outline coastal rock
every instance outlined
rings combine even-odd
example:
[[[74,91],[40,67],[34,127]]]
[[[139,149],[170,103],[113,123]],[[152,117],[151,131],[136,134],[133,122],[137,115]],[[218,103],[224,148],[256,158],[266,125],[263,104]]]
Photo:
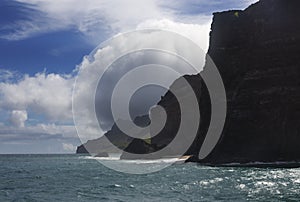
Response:
[[[208,53],[216,65],[222,77],[225,86],[227,99],[227,116],[225,126],[221,138],[212,153],[206,158],[199,162],[211,164],[220,164],[236,162],[240,163],[255,162],[300,161],[300,81],[300,60],[299,56],[300,50],[300,0],[262,0],[243,11],[237,10],[215,13],[210,34],[210,45]],[[193,87],[198,97],[201,114],[201,124],[195,141],[186,154],[197,156],[206,134],[210,119],[209,98],[205,84],[199,75],[185,77]],[[158,103],[166,109],[167,113],[172,115],[172,121],[168,123],[160,139],[155,144],[165,144],[173,138],[174,132],[180,118],[180,112],[175,103],[177,98],[167,95]],[[203,71],[210,67],[205,66]]]
[[[135,139],[125,134],[120,130],[116,124],[114,124],[112,128],[112,129],[105,133],[102,137],[92,140],[90,140],[83,144],[77,147],[77,149],[76,153],[79,154],[88,153],[92,154],[107,153],[119,153],[121,149],[122,150],[126,150],[124,149],[128,147],[128,145]],[[144,116],[140,116],[135,118],[134,122],[141,127],[144,127],[150,124],[150,120],[148,115]]]
[[[201,116],[200,125],[195,139],[184,155],[193,155],[190,160],[212,165],[217,165],[231,163],[241,163],[246,165],[250,162],[277,162],[300,161],[300,55],[300,0],[261,0],[246,9],[214,13],[210,36],[210,43],[208,54],[214,62],[220,73],[225,86],[227,101],[227,115],[225,125],[220,140],[211,154],[204,159],[197,159],[200,149],[209,127],[211,116],[211,107],[209,93],[205,84],[200,75],[187,75],[182,77],[188,81],[197,96]],[[168,145],[176,137],[181,118],[178,100],[169,90],[157,104],[164,108],[168,116],[165,126],[157,135],[150,140],[151,145],[141,140],[130,141],[124,148],[129,152],[153,152],[161,149]],[[170,89],[184,92],[185,86],[181,86],[180,78],[171,85]],[[160,117],[154,115],[151,119],[151,126],[159,125]],[[176,147],[180,148],[181,144],[170,149],[170,155],[178,155]],[[206,65],[203,71],[207,71],[210,65]],[[186,100],[190,95],[184,94]],[[83,150],[80,146],[78,150]]]
[[[154,149],[152,146],[152,145],[141,139],[134,139],[128,146],[124,151],[120,157],[120,159],[126,159],[131,160],[136,159],[140,159],[139,153],[140,154],[148,154],[154,151]],[[149,154],[148,160],[150,158],[151,158]]]
[[[203,161],[214,163],[253,162],[300,161],[300,155],[300,84],[299,80],[300,72],[300,16],[299,12],[300,2],[296,0],[262,0],[243,11],[232,11],[215,14],[212,27],[210,46],[208,53],[215,63],[221,73],[226,90],[228,111],[224,130],[219,144],[211,155]]]

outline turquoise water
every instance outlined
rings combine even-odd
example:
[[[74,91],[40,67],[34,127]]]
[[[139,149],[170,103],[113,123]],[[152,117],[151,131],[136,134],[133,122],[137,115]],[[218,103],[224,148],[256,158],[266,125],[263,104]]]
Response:
[[[194,164],[173,165],[161,171],[154,173],[142,175],[134,175],[119,173],[102,166],[100,163],[93,159],[77,155],[0,155],[0,201],[118,201],[247,201],[245,200],[254,201],[258,200],[267,201],[300,201],[300,169],[269,169],[247,168],[219,168],[205,167]]]

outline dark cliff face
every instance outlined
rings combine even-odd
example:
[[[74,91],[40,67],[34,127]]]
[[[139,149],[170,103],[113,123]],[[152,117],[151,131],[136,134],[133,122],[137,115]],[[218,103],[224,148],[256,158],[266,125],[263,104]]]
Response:
[[[208,53],[216,65],[222,77],[226,91],[227,101],[227,116],[221,138],[212,153],[201,162],[205,163],[218,164],[236,162],[244,163],[256,161],[268,162],[281,161],[300,161],[300,47],[300,0],[262,0],[243,11],[231,11],[215,13],[210,34],[210,45]],[[201,117],[200,125],[196,139],[186,153],[197,157],[206,133],[211,119],[210,99],[206,86],[200,75],[185,76],[197,95]],[[178,102],[169,90],[158,104],[166,109],[168,118],[165,126],[161,132],[150,141],[154,148],[161,148],[169,144],[176,134],[180,120],[180,111]],[[179,85],[179,79],[169,88],[174,89],[185,89]],[[157,124],[158,117],[153,116],[150,121],[153,125]],[[138,145],[145,145],[137,141],[137,145],[133,143],[129,146],[135,150]],[[177,151],[170,151],[173,156]],[[208,64],[204,69],[209,68]]]
[[[77,149],[76,153],[87,153],[94,154],[113,153],[117,153],[120,151],[117,149],[124,150],[125,150],[134,139],[134,138],[131,137],[125,134],[118,128],[116,124],[114,124],[112,128],[107,132],[104,135],[104,136],[97,139],[91,140],[77,147]],[[146,115],[142,116],[136,117],[134,121],[138,126],[143,127],[147,126],[150,124],[150,120],[148,116]]]
[[[228,112],[222,140],[208,160],[214,162],[229,162],[236,161],[240,162],[257,161],[281,161],[300,160],[300,84],[299,80],[300,72],[300,16],[299,12],[300,6],[300,1],[294,0],[262,0],[243,11],[233,11],[215,14],[212,26],[210,48],[208,53],[215,63],[221,73],[226,90],[228,103]]]
[[[224,129],[220,141],[214,150],[203,162],[214,164],[236,162],[243,163],[257,161],[266,162],[300,160],[300,51],[300,0],[262,0],[243,11],[231,11],[215,13],[210,34],[210,45],[208,53],[216,65],[222,77],[225,86],[227,97],[227,116]],[[201,114],[201,122],[196,140],[186,154],[191,154],[197,156],[206,133],[210,118],[208,93],[204,83],[200,76],[186,76],[186,78],[193,87],[198,97]],[[158,103],[164,107],[168,113],[174,115],[169,125],[162,132],[166,139],[172,138],[180,115],[179,107],[174,104],[176,99],[168,94]],[[166,140],[159,138],[157,142],[163,144]]]

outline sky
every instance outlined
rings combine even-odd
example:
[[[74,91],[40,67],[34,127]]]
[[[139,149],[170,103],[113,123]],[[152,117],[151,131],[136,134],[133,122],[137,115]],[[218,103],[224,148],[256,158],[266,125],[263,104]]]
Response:
[[[1,0],[0,5],[0,154],[15,153],[74,153],[77,146],[81,144],[74,126],[72,114],[72,91],[78,70],[84,66],[84,57],[102,42],[117,34],[143,28],[160,28],[174,31],[191,39],[206,51],[208,47],[210,26],[212,19],[212,13],[233,9],[244,9],[257,0],[199,0],[195,1],[189,0],[91,0],[82,1],[70,0]]]

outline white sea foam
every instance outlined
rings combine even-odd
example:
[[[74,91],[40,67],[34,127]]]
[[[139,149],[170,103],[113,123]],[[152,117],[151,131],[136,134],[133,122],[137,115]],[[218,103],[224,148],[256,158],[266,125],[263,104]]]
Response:
[[[283,165],[296,164],[300,164],[300,162],[292,161],[284,161],[268,162],[263,162],[255,161],[253,162],[245,163],[241,163],[235,162],[223,164],[223,165],[228,166],[235,166],[250,165],[248,166],[255,165]]]
[[[169,163],[173,163],[178,162],[179,159],[177,158],[168,158],[154,159],[148,160],[144,159],[136,160],[128,160],[120,159],[120,157],[111,156],[109,157],[97,157],[89,156],[85,156],[80,158],[87,159],[92,159],[102,161],[117,161],[121,163],[141,164],[154,164]]]

